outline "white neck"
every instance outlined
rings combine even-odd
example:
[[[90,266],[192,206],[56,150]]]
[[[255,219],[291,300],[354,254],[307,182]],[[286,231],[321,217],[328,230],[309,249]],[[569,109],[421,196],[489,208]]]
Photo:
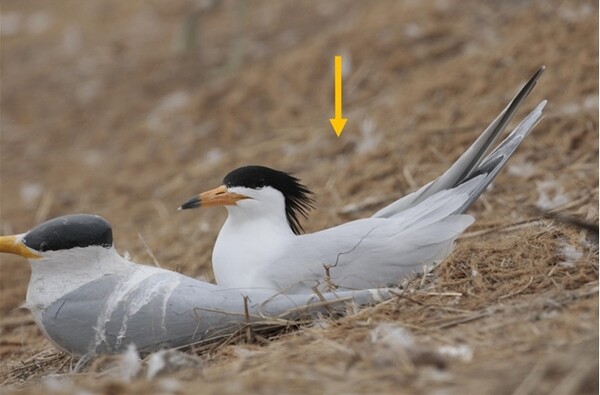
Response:
[[[241,209],[237,207],[232,207],[228,209],[228,217],[221,231],[222,232],[226,231],[231,232],[248,234],[255,232],[265,232],[272,233],[277,236],[294,236],[284,213],[269,211],[263,213],[252,210]]]
[[[122,258],[113,247],[107,249],[100,246],[90,246],[85,248],[75,248],[64,251],[47,251],[43,253],[43,258],[29,260],[32,271],[24,307],[30,309],[35,316],[48,306],[66,294],[89,282],[108,274],[128,273],[136,265]]]

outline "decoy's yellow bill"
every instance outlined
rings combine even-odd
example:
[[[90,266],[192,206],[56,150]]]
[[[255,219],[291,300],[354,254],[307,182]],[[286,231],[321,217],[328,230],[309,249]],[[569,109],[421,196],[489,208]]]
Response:
[[[41,258],[42,256],[36,253],[21,242],[19,237],[15,235],[9,236],[0,236],[0,252],[9,253],[19,255],[26,258],[31,259]]]

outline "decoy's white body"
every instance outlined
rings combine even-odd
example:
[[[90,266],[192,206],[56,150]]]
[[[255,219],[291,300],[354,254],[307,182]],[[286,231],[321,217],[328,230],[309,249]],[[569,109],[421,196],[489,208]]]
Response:
[[[544,69],[542,67],[464,154],[440,177],[417,191],[400,199],[377,212],[372,217],[350,222],[310,234],[300,234],[299,216],[305,216],[312,207],[311,192],[294,177],[288,174],[262,166],[249,166],[236,169],[226,176],[222,186],[193,197],[179,208],[226,206],[228,217],[219,234],[213,252],[213,268],[218,285],[229,287],[259,288],[292,294],[309,292],[316,286],[326,289],[365,289],[393,284],[444,258],[451,252],[454,241],[474,220],[466,211],[495,177],[523,140],[539,121],[546,102],[541,102],[494,151],[485,156],[497,138],[531,90]]]
[[[163,348],[180,347],[211,339],[230,335],[247,324],[259,323],[272,318],[295,318],[344,308],[349,301],[362,305],[385,299],[391,296],[386,289],[376,290],[289,296],[259,290],[229,289],[197,280],[169,270],[133,263],[121,257],[112,245],[112,232],[109,223],[99,216],[78,214],[56,218],[46,222],[22,235],[0,237],[0,251],[21,255],[29,260],[32,270],[25,306],[30,309],[39,328],[60,349],[78,355],[95,355],[122,351],[132,344],[143,354]],[[322,298],[329,303],[325,308]]]

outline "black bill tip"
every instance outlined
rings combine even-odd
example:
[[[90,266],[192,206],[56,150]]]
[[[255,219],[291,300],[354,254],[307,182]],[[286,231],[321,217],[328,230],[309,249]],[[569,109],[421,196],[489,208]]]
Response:
[[[194,196],[179,207],[178,210],[180,210],[191,209],[200,207],[201,203],[199,196]]]

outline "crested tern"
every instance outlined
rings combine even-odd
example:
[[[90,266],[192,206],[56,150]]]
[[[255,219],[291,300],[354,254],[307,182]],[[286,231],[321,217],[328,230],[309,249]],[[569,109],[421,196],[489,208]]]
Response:
[[[217,284],[227,287],[238,287],[273,290],[291,294],[308,292],[316,286],[326,289],[363,289],[393,284],[448,256],[452,250],[456,238],[474,221],[473,217],[465,213],[495,177],[523,140],[540,120],[546,101],[542,101],[495,149],[485,156],[534,86],[545,68],[541,67],[530,79],[508,105],[476,140],[443,175],[414,192],[381,209],[371,217],[353,221],[313,233],[303,234],[299,220],[307,214],[314,204],[310,190],[291,174],[261,166],[245,166],[232,171],[225,177],[222,186],[194,196],[178,209],[223,206],[227,209],[228,216],[220,231],[213,249],[212,262]]]

